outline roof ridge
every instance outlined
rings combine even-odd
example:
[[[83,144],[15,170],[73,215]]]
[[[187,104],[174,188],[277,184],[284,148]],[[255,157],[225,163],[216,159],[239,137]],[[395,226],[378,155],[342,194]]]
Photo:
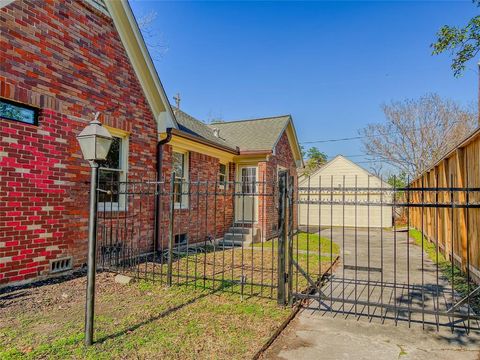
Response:
[[[219,125],[234,123],[242,122],[257,121],[270,120],[280,118],[291,117],[291,114],[286,114],[282,115],[272,116],[269,117],[255,118],[240,120],[222,121],[214,123],[208,124],[206,124],[204,125],[211,126],[219,124],[221,124]]]
[[[310,176],[311,177],[319,173],[329,166],[334,162],[339,159],[342,159],[346,161],[356,167],[360,169],[368,175],[376,178],[386,185],[387,188],[392,186],[386,182],[381,176],[378,176],[374,174],[359,164],[342,154],[337,154],[336,156],[322,165],[313,172]]]

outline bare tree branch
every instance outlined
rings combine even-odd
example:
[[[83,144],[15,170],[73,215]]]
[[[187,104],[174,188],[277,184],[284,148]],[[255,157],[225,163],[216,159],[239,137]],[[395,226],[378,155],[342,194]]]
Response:
[[[385,123],[369,124],[359,131],[363,138],[363,147],[366,154],[393,165],[413,178],[424,171],[443,156],[454,146],[471,132],[476,127],[477,117],[476,112],[469,107],[463,107],[451,100],[442,98],[436,94],[429,94],[417,99],[410,99],[402,101],[397,101],[381,105],[386,119]]]
[[[168,46],[162,41],[162,34],[155,31],[153,25],[157,17],[157,12],[152,10],[145,14],[141,16],[137,19],[137,23],[140,29],[143,36],[148,49],[153,60],[159,61],[165,54],[168,50]]]

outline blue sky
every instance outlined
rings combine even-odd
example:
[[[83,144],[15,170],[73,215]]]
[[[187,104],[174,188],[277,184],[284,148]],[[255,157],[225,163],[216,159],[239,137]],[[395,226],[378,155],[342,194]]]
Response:
[[[471,63],[461,79],[454,78],[450,69],[450,56],[432,56],[430,45],[435,39],[435,33],[443,24],[462,25],[479,11],[468,1],[440,2],[362,2],[171,2],[130,0],[132,8],[137,18],[154,10],[157,16],[151,26],[149,41],[162,45],[167,49],[161,57],[156,56],[155,64],[171,101],[174,94],[181,93],[183,110],[202,120],[220,117],[229,120],[287,114],[293,115],[300,142],[356,136],[358,129],[371,122],[382,122],[384,118],[379,105],[385,102],[418,97],[430,92],[435,92],[465,104],[474,102],[477,96],[477,75],[475,63]],[[337,154],[362,155],[361,142],[357,140],[314,145],[331,157]],[[365,161],[363,157],[352,157],[356,161]]]

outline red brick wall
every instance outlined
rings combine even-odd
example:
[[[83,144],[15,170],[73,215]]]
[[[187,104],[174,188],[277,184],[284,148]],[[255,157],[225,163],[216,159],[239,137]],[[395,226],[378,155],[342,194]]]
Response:
[[[102,111],[102,123],[129,132],[129,180],[155,179],[156,125],[142,91],[119,38],[110,19],[81,1],[27,1],[17,0],[0,10],[0,97],[38,107],[40,111],[38,127],[0,118],[0,284],[28,281],[48,275],[50,261],[65,256],[73,256],[75,266],[84,265],[87,251],[88,195],[89,168],[82,157],[75,137],[91,118],[93,112]],[[189,156],[191,191],[189,210],[175,210],[174,234],[188,232],[191,241],[203,241],[207,236],[220,237],[233,221],[233,185],[222,195],[223,190],[213,190],[218,173],[218,159],[192,152]],[[154,198],[150,195],[136,200],[128,212],[109,214],[110,219],[101,220],[99,229],[106,238],[122,237],[121,232],[107,234],[107,227],[101,225],[115,222],[120,231],[122,222],[136,241],[147,249],[151,247],[154,234]],[[259,179],[264,173],[268,182],[276,181],[277,165],[285,166],[294,174],[295,166],[285,133],[276,148],[276,155],[259,165]],[[268,236],[275,234],[272,225],[276,224],[276,198],[268,198],[259,208],[260,224],[265,220]],[[160,244],[165,244],[168,227],[168,201],[161,201],[162,224]],[[171,168],[171,147],[166,144],[164,155],[164,177],[168,190]],[[234,165],[230,163],[230,180],[235,180]]]
[[[75,137],[91,118],[93,112],[101,110],[103,123],[129,132],[129,174],[130,178],[153,177],[155,170],[156,125],[142,91],[119,38],[110,19],[80,1],[18,1],[12,3],[0,10],[0,96],[38,107],[40,111],[39,125],[35,126],[7,120],[0,119],[0,283],[28,281],[48,274],[49,260],[73,254],[75,266],[85,263],[87,224],[89,167],[83,160]],[[152,212],[143,212],[142,216],[152,223]],[[151,230],[144,236],[151,237]]]
[[[218,184],[219,159],[195,152],[189,152],[188,159],[189,178],[184,191],[189,192],[188,199],[188,208],[174,210],[173,235],[187,233],[189,243],[202,242],[207,238],[216,238],[223,237],[224,232],[232,225],[233,217],[233,186],[229,186],[225,189],[220,188]],[[170,212],[169,207],[171,203],[170,195],[170,186],[172,166],[172,146],[166,144],[164,148],[162,175],[165,180],[165,194],[162,198],[162,223],[161,240],[159,244],[159,249],[164,249],[168,242],[168,227],[170,220]],[[234,180],[234,164],[230,163],[229,168],[230,172],[229,179]]]
[[[294,187],[296,190],[297,184],[297,173],[295,161],[286,133],[284,132],[275,149],[275,155],[270,156],[268,161],[258,163],[259,173],[259,181],[262,182],[265,178],[265,190],[266,194],[273,194],[273,196],[259,197],[259,216],[258,225],[267,239],[277,235],[278,217],[278,184],[277,173],[280,166],[286,168],[289,172],[290,176],[294,176]],[[295,202],[293,211],[294,217],[294,228],[296,228],[297,222],[297,212]]]

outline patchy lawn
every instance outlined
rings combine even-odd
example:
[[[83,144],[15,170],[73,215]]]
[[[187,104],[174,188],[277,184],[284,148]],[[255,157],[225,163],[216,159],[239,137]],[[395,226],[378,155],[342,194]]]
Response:
[[[293,246],[294,250],[306,251],[310,254],[317,255],[320,253],[322,257],[329,257],[331,252],[334,255],[338,255],[340,251],[340,247],[336,243],[332,242],[329,238],[321,237],[317,234],[313,233],[300,232],[293,236]],[[265,248],[271,248],[273,242],[273,246],[276,250],[278,246],[278,240],[276,237],[275,239],[262,243],[255,243],[251,246],[258,248],[264,247]]]
[[[443,276],[451,283],[453,282],[453,288],[463,297],[468,295],[469,289],[467,275],[460,269],[456,266],[451,264],[439,250],[438,253],[435,244],[429,241],[425,235],[423,237],[423,250],[432,261],[437,264]],[[469,304],[476,313],[480,313],[480,294],[471,297]],[[415,229],[410,229],[409,234],[414,240],[417,245],[421,247],[422,245],[422,233]],[[470,281],[470,291],[474,289],[478,286],[472,281]],[[453,267],[453,277],[452,274],[452,265]]]
[[[232,248],[224,248],[220,245],[213,246],[209,245],[205,247],[205,251],[192,249],[187,253],[186,249],[180,252],[176,252],[176,257],[172,267],[172,283],[179,285],[187,284],[212,290],[222,286],[226,291],[243,295],[245,294],[276,299],[276,292],[278,273],[278,248],[277,239],[261,243],[257,243],[252,246],[248,245]],[[339,246],[326,238],[321,238],[321,257],[318,250],[319,236],[311,233],[308,238],[309,244],[309,250],[307,254],[307,238],[305,233],[299,236],[299,246],[297,252],[295,235],[293,257],[309,274],[314,279],[318,279],[331,267],[339,252]],[[154,279],[163,283],[167,283],[167,258],[149,259],[136,267],[119,270],[130,275],[147,279]],[[295,277],[293,286],[300,289],[304,289],[309,285],[304,276]],[[331,246],[334,257],[330,256]]]
[[[238,359],[251,358],[289,314],[291,310],[278,307],[274,301],[257,297],[244,297],[243,302],[238,294],[201,289],[190,285],[167,288],[157,283],[140,281],[129,285],[120,285],[113,282],[113,274],[103,273],[97,276],[96,318],[95,345],[86,349],[83,344],[84,303],[86,279],[82,277],[56,284],[24,289],[0,295],[0,359],[63,359],[67,358],[82,359],[129,359],[133,358],[150,359],[166,358],[171,359]]]
[[[86,349],[83,344],[84,311],[86,278],[82,277],[60,283],[18,290],[0,296],[0,359],[128,359],[132,358],[151,359],[165,358],[172,359],[240,359],[251,358],[289,315],[291,310],[278,307],[275,302],[278,271],[278,249],[276,239],[262,244],[231,249],[209,246],[201,251],[177,253],[173,265],[172,287],[166,288],[167,265],[163,257],[149,258],[135,266],[118,270],[130,275],[155,281],[140,281],[127,286],[114,283],[112,272],[97,274],[96,322],[95,345]],[[326,238],[319,238],[318,234],[301,233],[294,238],[294,258],[314,279],[319,278],[332,264],[331,252],[335,255],[339,253],[339,247]],[[293,280],[295,288],[302,290],[308,286],[308,281],[297,273]]]

